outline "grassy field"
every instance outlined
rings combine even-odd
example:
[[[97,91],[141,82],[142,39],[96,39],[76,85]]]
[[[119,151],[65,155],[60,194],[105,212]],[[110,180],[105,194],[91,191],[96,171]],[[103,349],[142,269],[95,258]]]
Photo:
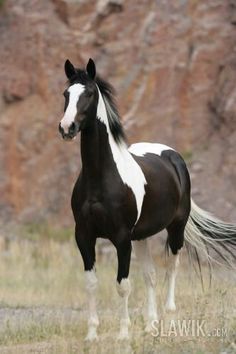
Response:
[[[160,336],[155,336],[143,333],[143,324],[142,310],[145,304],[145,290],[142,278],[137,264],[137,260],[133,259],[130,273],[132,288],[132,293],[130,297],[130,311],[132,324],[131,331],[131,337],[128,342],[120,343],[115,339],[119,326],[119,298],[116,292],[115,282],[116,274],[116,256],[115,251],[103,253],[98,251],[97,262],[97,270],[99,282],[98,297],[98,306],[101,324],[99,328],[100,341],[91,345],[83,342],[86,332],[86,294],[84,290],[84,283],[81,259],[74,242],[70,237],[59,237],[60,242],[55,239],[54,234],[49,237],[36,237],[32,231],[27,236],[20,239],[1,243],[0,280],[0,353],[185,353],[235,353],[236,349],[235,339],[236,327],[235,317],[236,313],[235,307],[236,289],[230,273],[217,270],[210,289],[207,280],[205,290],[202,290],[200,281],[189,267],[185,257],[180,268],[176,292],[177,311],[173,314],[165,313],[163,306],[166,292],[164,261],[155,256],[156,260],[159,283],[157,290],[158,305],[161,322],[158,328]],[[192,327],[198,322],[204,321],[204,336],[201,332],[194,335],[181,335],[179,327],[183,321],[191,320]]]

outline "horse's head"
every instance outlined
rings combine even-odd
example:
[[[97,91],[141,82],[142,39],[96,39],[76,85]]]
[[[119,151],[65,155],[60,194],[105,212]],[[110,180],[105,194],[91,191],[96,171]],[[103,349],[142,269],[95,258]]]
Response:
[[[96,113],[99,95],[95,80],[96,72],[95,62],[90,58],[85,70],[78,69],[74,68],[73,64],[68,60],[65,63],[65,73],[69,81],[69,87],[65,90],[63,94],[65,98],[64,115],[59,125],[59,130],[64,140],[70,140],[74,138],[80,130],[84,129],[90,125],[92,117],[97,114]]]

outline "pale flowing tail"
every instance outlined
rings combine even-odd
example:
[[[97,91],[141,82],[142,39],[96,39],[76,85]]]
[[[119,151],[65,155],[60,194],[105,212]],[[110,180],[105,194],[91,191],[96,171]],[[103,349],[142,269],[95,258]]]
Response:
[[[227,266],[230,268],[235,269],[236,253],[236,224],[227,223],[222,221],[206,211],[198,207],[192,199],[191,202],[191,211],[185,230],[185,241],[188,251],[193,251],[196,257],[200,268],[200,260],[204,255],[210,266],[214,263]]]

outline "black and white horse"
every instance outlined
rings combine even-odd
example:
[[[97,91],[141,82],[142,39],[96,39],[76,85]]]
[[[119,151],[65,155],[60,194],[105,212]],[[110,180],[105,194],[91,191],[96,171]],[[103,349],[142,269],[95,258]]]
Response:
[[[95,244],[98,237],[109,239],[116,248],[118,260],[117,290],[122,300],[119,338],[127,338],[130,322],[128,310],[128,299],[130,292],[129,272],[132,244],[135,249],[136,257],[142,268],[147,291],[147,330],[152,330],[151,322],[158,319],[155,290],[156,284],[155,269],[146,239],[164,229],[168,230],[167,244],[170,249],[168,260],[168,291],[166,305],[166,310],[175,310],[175,281],[177,268],[179,261],[179,252],[185,242],[211,259],[208,252],[209,246],[214,249],[225,259],[225,252],[230,255],[236,244],[236,226],[222,222],[201,209],[191,200],[189,173],[182,157],[173,149],[162,144],[140,143],[132,145],[128,148],[117,109],[113,99],[113,90],[109,84],[97,76],[94,62],[90,59],[85,70],[77,69],[67,60],[65,64],[65,71],[70,86],[64,91],[65,101],[64,115],[59,125],[59,130],[64,140],[71,140],[81,131],[81,149],[82,169],[74,188],[72,196],[72,208],[76,225],[75,230],[76,241],[82,256],[84,264],[89,313],[87,340],[97,339],[97,328],[99,321],[97,316],[95,295],[97,286],[97,280],[95,270]]]

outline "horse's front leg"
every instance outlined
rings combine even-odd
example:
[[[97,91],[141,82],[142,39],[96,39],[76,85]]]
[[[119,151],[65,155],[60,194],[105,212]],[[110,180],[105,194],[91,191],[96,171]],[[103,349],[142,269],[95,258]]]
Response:
[[[75,231],[76,241],[82,256],[84,264],[85,276],[85,285],[87,293],[88,303],[88,332],[85,340],[92,341],[98,339],[97,332],[97,328],[99,323],[96,306],[96,301],[97,279],[95,269],[95,248],[96,238],[85,232],[81,231],[76,226],[76,233]]]
[[[131,253],[131,242],[129,238],[129,234],[120,234],[119,237],[120,238],[115,244],[116,250],[117,248],[118,263],[117,286],[117,290],[122,300],[121,308],[120,321],[120,330],[118,338],[121,340],[129,338],[129,331],[128,329],[130,325],[130,321],[128,309],[128,299],[131,291],[130,282],[128,278],[129,274],[130,261]]]

